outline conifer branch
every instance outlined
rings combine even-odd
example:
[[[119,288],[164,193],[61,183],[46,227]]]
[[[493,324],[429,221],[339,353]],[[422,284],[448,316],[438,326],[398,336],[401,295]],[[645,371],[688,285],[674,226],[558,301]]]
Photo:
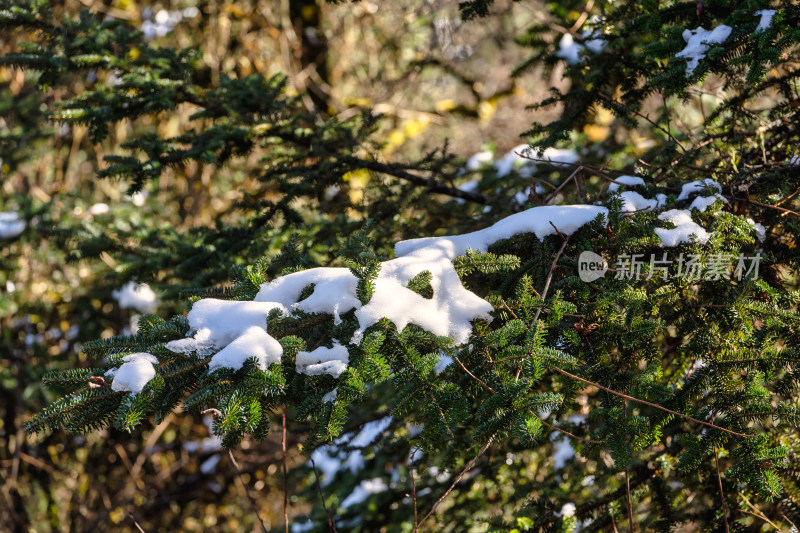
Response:
[[[740,433],[715,425],[715,424],[699,420],[648,401],[639,399],[611,389],[594,382],[581,378],[563,370],[558,367],[554,366],[550,367],[557,372],[570,378],[595,387],[622,398],[634,401],[638,403],[644,404],[671,414],[717,430],[725,432],[736,436],[748,438],[756,438],[759,436]]]

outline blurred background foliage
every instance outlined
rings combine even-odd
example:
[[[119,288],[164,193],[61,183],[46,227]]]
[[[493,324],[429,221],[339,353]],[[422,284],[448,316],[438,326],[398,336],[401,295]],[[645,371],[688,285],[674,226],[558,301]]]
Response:
[[[135,532],[131,512],[147,531],[242,531],[254,527],[255,518],[227,456],[215,471],[204,473],[199,467],[219,451],[194,451],[191,444],[210,437],[202,419],[172,416],[157,427],[132,436],[109,429],[82,437],[61,432],[40,436],[25,436],[22,423],[61,393],[40,384],[45,370],[93,365],[80,348],[83,342],[129,332],[138,310],[122,308],[111,294],[129,280],[149,283],[160,297],[156,313],[165,318],[185,309],[168,298],[180,291],[167,280],[135,278],[127,263],[105,250],[82,251],[77,242],[104,232],[141,235],[156,228],[172,228],[180,232],[211,225],[231,212],[231,206],[259,188],[255,175],[262,164],[257,152],[222,167],[192,164],[169,169],[134,195],[127,181],[96,178],[106,155],[124,152],[122,145],[141,132],[152,131],[163,137],[180,135],[195,110],[185,105],[170,112],[117,122],[100,143],[92,142],[87,126],[54,122],[48,118],[56,104],[99,84],[115,83],[106,72],[90,73],[45,91],[37,89],[38,72],[0,66],[0,211],[20,213],[28,225],[19,237],[0,241],[0,395],[0,463],[4,503],[0,508],[0,529],[15,531],[89,531],[102,527]],[[287,75],[290,93],[299,95],[304,109],[347,121],[368,108],[383,115],[374,138],[383,141],[377,149],[390,160],[410,160],[448,140],[450,152],[467,156],[489,146],[501,153],[520,143],[519,134],[529,126],[529,116],[519,111],[542,96],[551,83],[533,75],[514,79],[509,75],[525,54],[511,39],[541,14],[541,6],[499,2],[492,17],[471,25],[459,21],[457,9],[442,2],[368,2],[334,5],[311,1],[185,1],[159,2],[68,0],[52,5],[55,20],[84,10],[129,22],[152,45],[202,49],[192,66],[199,82],[214,87],[222,76]],[[236,455],[266,522],[281,522],[280,441],[244,442]],[[353,175],[345,187],[332,192],[316,224],[322,227],[343,216],[358,228],[364,220],[360,207],[370,201],[372,176],[365,172]],[[229,265],[218,265],[222,275],[193,285],[200,289],[222,281],[230,266],[255,261],[259,255],[231,255]],[[2,55],[17,51],[19,41],[35,41],[35,35],[5,34],[0,42]],[[458,204],[460,221],[481,212],[482,206]],[[339,248],[323,241],[306,242],[307,253]],[[305,463],[290,435],[289,464]],[[285,227],[283,238],[260,252],[274,254],[293,230]],[[293,498],[292,514],[301,515],[309,506]],[[409,236],[425,233],[425,229],[408,225]],[[431,225],[445,228],[441,212]]]

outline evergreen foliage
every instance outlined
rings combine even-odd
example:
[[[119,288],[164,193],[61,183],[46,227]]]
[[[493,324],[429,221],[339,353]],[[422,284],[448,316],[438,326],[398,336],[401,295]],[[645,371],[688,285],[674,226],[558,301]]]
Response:
[[[219,347],[182,354],[166,344],[193,335],[189,318],[143,315],[134,334],[87,342],[81,348],[104,368],[53,371],[44,383],[69,391],[26,423],[29,433],[60,429],[89,433],[107,425],[130,433],[152,419],[157,425],[175,411],[214,413],[213,431],[229,449],[246,439],[265,440],[283,412],[291,432],[303,433],[306,456],[340,463],[319,482],[319,465],[303,463],[291,473],[303,498],[313,504],[310,531],[373,531],[568,531],[645,530],[757,531],[766,517],[787,527],[800,522],[796,457],[800,360],[798,266],[800,143],[797,130],[799,7],[782,4],[766,29],[755,32],[764,3],[723,0],[695,3],[613,2],[549,4],[549,23],[531,27],[522,41],[533,53],[516,75],[542,63],[555,67],[559,42],[553,26],[572,33],[577,43],[603,38],[602,51],[583,50],[566,71],[572,84],[533,107],[560,106],[562,116],[527,132],[539,160],[563,140],[582,150],[579,164],[537,161],[526,206],[558,202],[605,205],[610,211],[575,231],[551,233],[543,238],[525,232],[456,257],[452,263],[463,285],[492,304],[491,320],[475,319],[469,343],[460,344],[411,323],[402,329],[386,318],[360,332],[356,313],[269,312],[264,326],[283,348],[280,362],[261,369],[255,355],[239,368],[208,368]],[[254,153],[261,159],[257,188],[236,204],[236,213],[189,234],[167,227],[54,229],[75,244],[73,260],[112,254],[128,277],[150,277],[169,284],[190,305],[203,297],[250,302],[265,283],[318,266],[343,265],[357,278],[356,298],[368,304],[393,243],[403,237],[459,233],[488,225],[515,210],[496,166],[481,168],[476,193],[452,186],[459,175],[454,160],[438,150],[411,164],[385,163],[376,155],[375,118],[369,112],[348,121],[305,112],[281,77],[207,80],[189,51],[150,46],[120,21],[101,21],[87,14],[53,22],[45,2],[0,3],[0,28],[33,32],[36,38],[0,63],[38,72],[42,90],[91,71],[113,76],[59,102],[50,119],[88,126],[95,142],[105,138],[112,124],[189,105],[198,108],[184,133],[166,138],[151,130],[126,143],[127,155],[110,155],[98,177],[124,180],[137,192],[169,168],[189,164],[221,166]],[[658,216],[661,211],[690,208],[684,184],[707,178],[722,186],[717,200],[690,216],[712,236],[665,247],[658,231],[679,225]],[[157,356],[156,375],[137,393],[113,390],[113,373],[129,355],[144,352]],[[697,68],[686,75],[683,30],[731,25],[731,36],[709,49]],[[298,368],[299,353],[342,345],[348,350],[348,366],[341,375],[308,375]],[[734,262],[718,276],[696,278],[674,262],[664,272],[647,260],[636,275],[625,276],[621,257],[660,257],[664,254],[711,269],[723,258]],[[627,188],[664,201],[658,209],[631,209],[607,184],[625,173],[641,175],[647,185]],[[582,251],[618,260],[604,278],[588,283],[578,276]],[[357,203],[346,194],[326,201],[325,189],[346,186],[364,172],[381,175]],[[505,201],[477,222],[457,219],[455,198],[479,205],[495,195]],[[428,300],[436,295],[432,270],[422,270],[406,286]],[[489,15],[493,1],[462,2],[464,20]],[[737,275],[736,260],[761,255],[759,275]],[[713,77],[723,94],[710,104],[697,83]],[[371,222],[323,217],[326,211],[361,210]],[[602,112],[613,114],[604,141],[590,139]],[[654,136],[644,149],[628,141],[646,129]],[[695,190],[703,197],[719,192],[706,181]],[[303,288],[299,302],[312,296],[314,285]],[[347,452],[361,463],[344,466]],[[207,288],[231,278],[232,287]],[[692,102],[702,111],[688,115]]]

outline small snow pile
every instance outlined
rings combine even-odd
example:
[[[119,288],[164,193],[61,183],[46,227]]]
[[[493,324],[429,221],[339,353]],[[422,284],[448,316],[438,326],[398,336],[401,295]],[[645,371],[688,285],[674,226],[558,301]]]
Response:
[[[364,501],[368,496],[386,491],[390,487],[380,478],[374,478],[374,479],[362,481],[353,491],[341,504],[341,508],[346,508]]]
[[[333,347],[329,348],[322,346],[310,352],[302,351],[297,354],[296,363],[297,371],[311,376],[327,374],[338,377],[346,370],[349,359],[348,349],[337,342],[333,342]]]
[[[87,211],[90,215],[95,216],[106,214],[110,211],[110,207],[105,203],[96,203],[89,207]]]
[[[151,379],[155,378],[156,372],[154,365],[158,364],[158,360],[154,355],[147,353],[135,353],[123,357],[123,363],[119,368],[109,370],[105,375],[114,379],[111,387],[113,391],[128,391],[134,394],[140,393]]]
[[[682,243],[690,242],[690,236],[695,235],[698,243],[705,244],[711,236],[703,227],[693,221],[689,210],[672,209],[661,214],[658,218],[661,220],[672,222],[676,227],[672,229],[660,228],[655,228],[655,233],[661,240],[663,246],[670,247],[675,247]]]
[[[323,394],[322,401],[324,403],[331,403],[335,401],[338,393],[338,387],[330,391],[324,395]]]
[[[20,235],[24,230],[26,226],[26,221],[20,218],[19,214],[15,212],[0,212],[0,239],[12,239]]]
[[[583,44],[575,42],[573,35],[569,33],[564,34],[559,43],[559,50],[555,53],[556,57],[566,60],[571,65],[581,62],[581,51],[585,49],[595,54],[601,53],[607,44],[607,41],[598,37],[596,32],[591,29],[587,29],[582,32],[581,36],[584,40]]]
[[[752,225],[756,232],[756,236],[760,242],[764,242],[766,238],[766,228],[762,224],[755,222],[752,218],[748,218],[746,221]]]
[[[194,352],[199,356],[206,356],[220,349],[209,363],[210,369],[223,368],[239,369],[249,357],[255,357],[259,368],[265,370],[272,364],[279,362],[283,351],[279,342],[266,332],[266,317],[274,308],[284,313],[288,312],[283,305],[273,302],[243,301],[230,301],[214,299],[204,299],[195,303],[187,316],[190,326],[195,332],[194,337],[168,342],[166,348],[174,352],[188,354]]]
[[[627,191],[619,194],[623,201],[623,206],[621,210],[624,213],[631,213],[644,210],[654,210],[660,205],[658,200],[644,198],[641,194],[631,191]]]
[[[466,170],[470,172],[479,170],[484,167],[492,163],[493,157],[493,153],[490,151],[482,151],[475,154],[468,159],[466,163]]]
[[[700,60],[705,58],[706,52],[710,49],[712,45],[724,42],[728,37],[732,31],[731,27],[724,25],[720,25],[710,31],[699,27],[694,30],[686,29],[682,35],[687,44],[685,48],[674,56],[680,58],[684,58],[688,60],[686,67],[686,76],[689,77],[699,64]]]
[[[135,282],[129,282],[119,289],[112,291],[112,296],[118,301],[120,308],[132,308],[137,310],[142,313],[151,313],[157,308],[157,296],[147,284],[139,284]]]
[[[719,194],[715,194],[711,196],[700,196],[696,197],[690,206],[689,210],[697,209],[701,212],[705,212],[706,209],[712,205],[718,200],[720,200],[724,203],[728,203],[728,200]]]
[[[676,200],[687,200],[691,194],[701,192],[708,188],[716,188],[718,192],[722,192],[722,188],[716,181],[709,179],[702,180],[699,180],[684,184],[682,186],[681,192]]]
[[[619,189],[620,185],[627,186],[644,186],[645,184],[643,178],[636,176],[625,175],[614,178],[614,182],[610,183],[608,188],[608,192],[614,192]]]
[[[448,367],[454,362],[454,359],[450,356],[444,353],[440,353],[439,358],[433,370],[436,375],[441,374]]]
[[[770,27],[772,19],[776,12],[776,10],[766,10],[760,10],[755,12],[754,15],[761,17],[758,25],[754,32],[754,33],[758,33],[764,31]]]

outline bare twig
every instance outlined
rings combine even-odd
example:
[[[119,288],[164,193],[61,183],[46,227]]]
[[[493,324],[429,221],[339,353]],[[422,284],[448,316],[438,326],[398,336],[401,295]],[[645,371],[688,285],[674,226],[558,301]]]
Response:
[[[255,515],[259,522],[264,533],[268,533],[268,530],[261,518],[259,513],[257,504],[251,495],[247,486],[244,480],[242,472],[238,464],[233,455],[232,450],[229,449],[228,452],[229,457],[238,475],[240,481],[245,491],[246,496],[248,499],[254,511]]]
[[[442,502],[450,493],[467,472],[473,467],[475,463],[489,447],[496,436],[492,435],[478,453],[462,471],[458,474],[453,482],[447,490],[433,505],[431,509],[416,525],[413,531],[417,532],[419,528],[435,511]]]
[[[737,436],[747,438],[757,438],[757,435],[751,435],[740,433],[718,426],[714,424],[691,417],[664,407],[654,403],[639,399],[611,389],[594,382],[581,378],[566,371],[558,367],[550,367],[557,372],[570,378],[595,387],[620,397],[658,409],[668,413],[694,422],[721,431]]]
[[[722,195],[724,197],[732,200],[739,201],[747,202],[756,205],[781,211],[784,213],[783,217],[787,214],[791,214],[795,216],[800,217],[800,213],[775,205],[766,204],[747,198],[742,198],[734,196]]]
[[[412,496],[414,508],[414,531],[416,531],[418,527],[418,513],[416,492],[415,473],[415,469],[411,467],[410,471],[410,475],[412,483]]]
[[[129,512],[129,517],[132,521],[137,530],[141,533],[145,533],[144,529],[143,529],[134,516],[132,512]]]
[[[281,443],[282,447],[283,475],[283,491],[284,495],[283,508],[283,512],[285,528],[285,532],[289,533],[288,506],[289,499],[288,498],[288,472],[287,465],[286,432],[286,418],[285,411],[282,412],[282,439]]]
[[[336,526],[334,517],[333,516],[327,507],[324,495],[321,486],[316,468],[315,462],[312,455],[310,458],[315,479],[315,483],[317,487],[322,505],[327,517],[328,523],[330,530],[334,533],[338,533]]]
[[[727,515],[727,509],[725,501],[725,497],[721,477],[721,473],[719,463],[719,459],[717,447],[715,445],[714,450],[714,454],[716,473],[720,495],[722,507],[725,530],[726,533],[729,533],[730,530]]]
[[[754,512],[750,512],[740,508],[741,511],[761,519],[772,526],[778,531],[780,531],[783,529],[777,525],[772,521],[761,511],[751,503],[749,499],[743,494],[740,493],[740,495],[744,501]]]
[[[483,386],[485,389],[494,394],[497,392],[479,378],[474,375],[466,367],[458,358],[459,357],[454,357],[454,359],[461,367],[466,373]]]
[[[548,423],[540,417],[539,417],[534,414],[535,417],[539,419],[542,424],[551,429],[564,434],[572,438],[579,440],[583,442],[594,444],[603,444],[603,442],[591,439],[583,438],[573,434],[563,429],[557,427]]]
[[[630,491],[630,482],[628,469],[626,468],[625,472],[626,492],[627,509],[629,521],[629,527],[631,533],[635,533],[635,525],[633,515],[632,503]]]

